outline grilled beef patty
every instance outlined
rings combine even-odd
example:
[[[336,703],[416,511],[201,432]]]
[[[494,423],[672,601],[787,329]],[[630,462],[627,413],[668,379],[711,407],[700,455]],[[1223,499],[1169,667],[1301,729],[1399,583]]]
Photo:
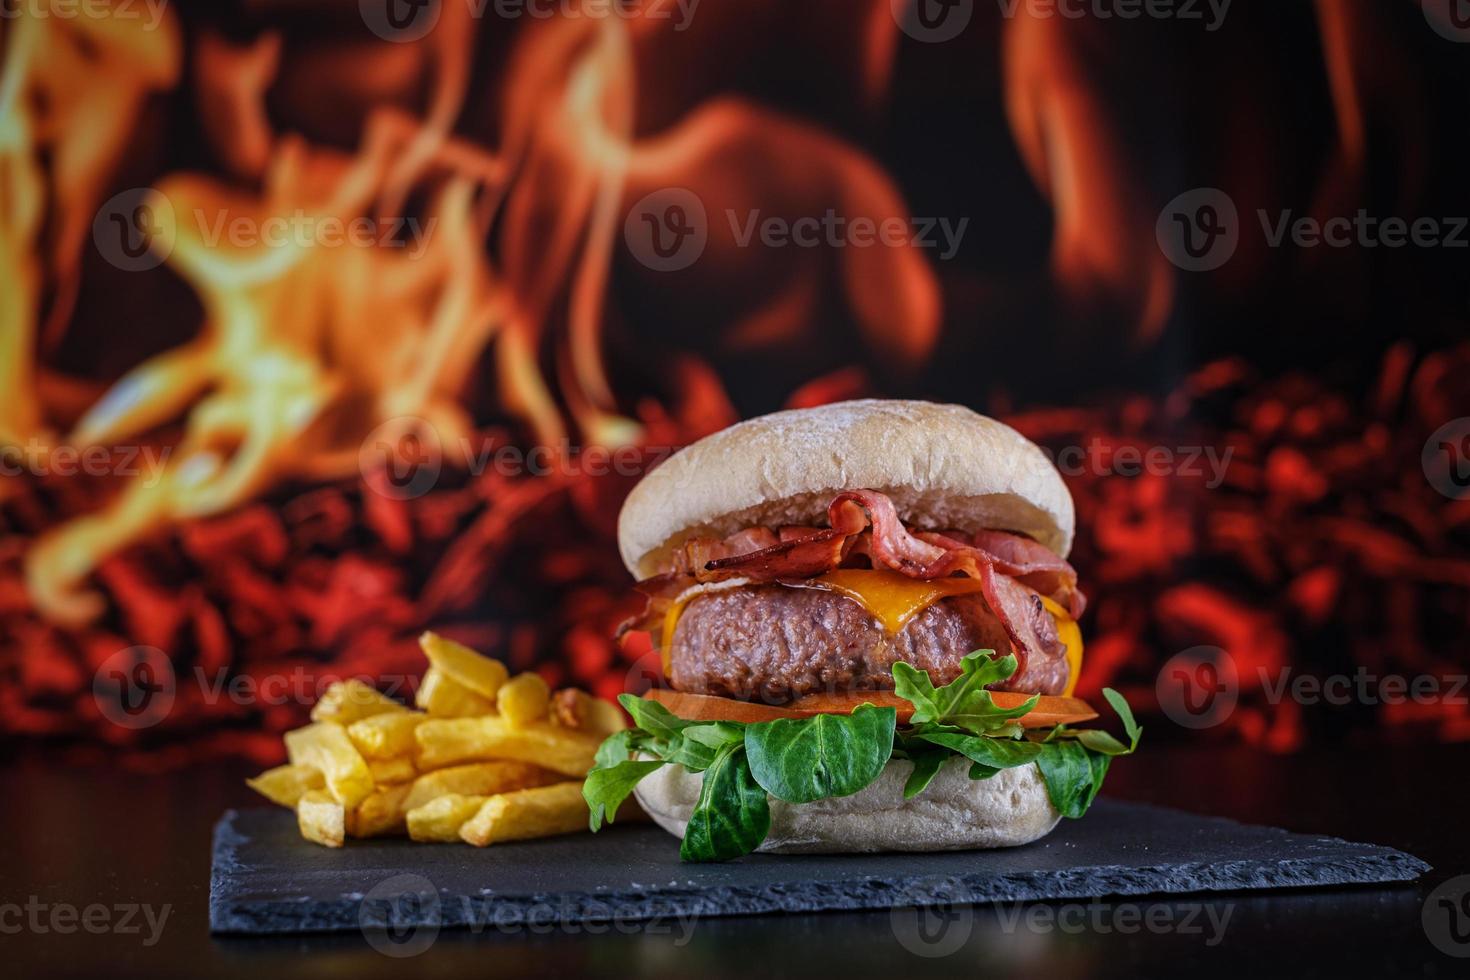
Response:
[[[890,633],[858,602],[839,593],[816,589],[773,585],[741,587],[700,596],[689,603],[676,625],[670,657],[674,689],[780,705],[808,694],[893,689],[892,664],[900,660],[927,671],[936,687],[958,677],[962,658],[977,649],[991,649],[1002,655],[1014,651],[1005,630],[979,594],[950,597],[930,605],[897,634]],[[1030,693],[1062,694],[1069,676],[1064,647],[1057,638],[1054,621],[1037,600],[1035,618],[1044,650],[1029,657],[1018,655],[1018,673],[999,688]]]

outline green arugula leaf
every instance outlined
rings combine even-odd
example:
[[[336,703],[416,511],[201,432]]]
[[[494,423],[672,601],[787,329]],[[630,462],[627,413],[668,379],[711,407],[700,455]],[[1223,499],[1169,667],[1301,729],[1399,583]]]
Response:
[[[1092,776],[1092,785],[1084,806],[1084,811],[1091,806],[1102,786],[1111,762],[1111,756],[1089,753],[1088,758]]]
[[[967,655],[961,662],[961,674],[951,684],[935,689],[927,673],[901,661],[892,665],[896,693],[915,706],[910,723],[916,727],[935,724],[956,726],[976,734],[1007,728],[1011,722],[1032,710],[1038,699],[1034,696],[1023,704],[1011,709],[1002,709],[995,705],[992,694],[984,688],[1012,676],[1017,668],[1015,656],[995,657],[994,651],[982,650]]]
[[[605,820],[609,825],[613,822],[618,809],[632,792],[639,781],[652,772],[667,764],[663,760],[645,761],[628,760],[609,767],[592,769],[584,780],[583,795],[590,809],[589,827],[594,832],[598,831]]]
[[[914,767],[904,786],[904,799],[911,799],[924,791],[952,755],[949,751],[939,746],[914,742],[908,744],[907,753]]]
[[[853,795],[874,781],[882,772],[892,753],[897,710],[864,704],[848,715],[820,714],[805,719],[785,719],[745,726],[744,743],[750,769],[756,782],[774,797],[792,803],[806,803],[821,799]]]
[[[935,700],[935,689],[927,672],[918,669],[903,661],[898,661],[893,664],[892,673],[895,683],[895,693],[912,704],[915,708],[909,724],[917,725],[936,722],[942,712]]]
[[[681,860],[693,862],[705,862],[730,860],[751,852],[765,839],[770,827],[770,814],[766,791],[755,782],[747,762],[744,744],[726,744],[705,773],[700,793],[686,828],[680,851]]]
[[[931,731],[914,734],[916,739],[946,748],[967,758],[974,763],[996,770],[1021,766],[1036,760],[1043,750],[1040,744],[1022,740],[1002,739],[959,732]]]
[[[1041,750],[1035,760],[1042,773],[1052,803],[1064,817],[1079,818],[1085,813],[1101,784],[1101,777],[1106,771],[1105,764],[1099,773],[1092,763],[1093,757],[1107,760],[1108,756],[1092,756],[1083,745],[1073,740],[1059,740],[1053,742],[1037,743]]]
[[[1098,729],[1080,730],[1075,733],[1076,739],[1089,749],[1107,756],[1127,755],[1133,750],[1124,745],[1108,732]]]
[[[1111,688],[1104,688],[1102,692],[1105,698],[1122,720],[1127,735],[1130,741],[1129,753],[1137,749],[1142,729],[1136,722],[1130,708],[1122,694]]]
[[[702,772],[710,767],[721,749],[728,745],[742,742],[745,736],[745,725],[729,722],[692,724],[668,741],[663,758],[682,765],[692,772]]]
[[[660,703],[650,699],[645,699],[629,694],[623,694],[618,697],[619,702],[632,717],[637,727],[656,739],[668,738],[697,723],[679,718]]]
[[[595,755],[595,769],[609,769],[629,760],[633,754],[635,742],[644,734],[636,729],[627,729],[608,736],[600,745]]]

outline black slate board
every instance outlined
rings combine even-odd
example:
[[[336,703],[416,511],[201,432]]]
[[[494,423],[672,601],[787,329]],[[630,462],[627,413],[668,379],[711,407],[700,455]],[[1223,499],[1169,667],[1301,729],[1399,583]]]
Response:
[[[301,840],[291,812],[272,808],[227,812],[216,826],[210,898],[211,930],[217,933],[258,934],[334,931],[410,924],[415,918],[443,927],[662,919],[788,911],[812,911],[1356,884],[1409,881],[1430,869],[1420,859],[1390,848],[1300,834],[1148,806],[1099,800],[1083,820],[1065,821],[1042,842],[1015,849],[945,853],[811,856],[753,856],[723,865],[680,864],[677,839],[650,825],[618,826],[602,832],[476,849],[461,845],[428,845],[399,840],[358,841],[334,851]]]

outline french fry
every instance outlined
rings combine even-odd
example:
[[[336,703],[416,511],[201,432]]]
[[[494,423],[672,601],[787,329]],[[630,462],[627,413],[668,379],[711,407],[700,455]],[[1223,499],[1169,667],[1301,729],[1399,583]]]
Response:
[[[299,830],[303,838],[328,847],[342,847],[345,840],[345,808],[324,790],[311,790],[302,796],[296,806]]]
[[[402,805],[405,810],[411,811],[437,798],[447,795],[469,795],[488,796],[563,781],[566,777],[529,763],[516,761],[492,761],[459,765],[428,772],[417,778]]]
[[[415,841],[436,842],[460,842],[460,827],[478,813],[489,797],[477,795],[448,794],[434,799],[407,812],[406,823],[409,837]]]
[[[345,725],[370,717],[386,713],[408,711],[405,706],[380,693],[376,689],[357,679],[333,682],[311,710],[311,719],[315,722],[334,722]]]
[[[494,702],[481,696],[452,678],[438,668],[431,666],[425,674],[416,693],[415,704],[432,716],[443,718],[476,717],[493,713],[495,709]]]
[[[464,687],[490,702],[494,702],[499,689],[507,680],[508,672],[503,664],[454,641],[432,632],[425,632],[420,639],[421,648],[434,668]]]
[[[387,759],[412,753],[416,746],[413,731],[427,717],[421,713],[406,711],[400,712],[384,713],[365,718],[347,726],[347,734],[364,759],[373,760]]]
[[[333,723],[315,723],[303,728],[287,732],[284,737],[290,762],[294,765],[304,765],[320,770],[324,776],[326,787],[334,799],[348,809],[354,808],[374,790],[374,782],[367,765],[341,726]]]
[[[627,728],[627,721],[621,709],[614,703],[594,697],[579,689],[567,688],[556,691],[551,700],[551,718],[565,727],[608,735]]]
[[[528,762],[572,777],[582,777],[592,768],[597,750],[603,739],[599,735],[564,728],[544,721],[515,726],[496,716],[432,720],[420,724],[415,733],[419,748],[418,767],[425,771],[468,761],[500,759]]]
[[[287,807],[294,808],[302,797],[309,791],[322,789],[325,785],[321,770],[308,767],[287,764],[270,769],[251,779],[245,780],[248,786],[275,803]]]
[[[497,695],[496,706],[502,717],[511,724],[518,726],[547,717],[550,693],[547,683],[537,674],[528,672],[516,676],[501,686]]]
[[[403,811],[401,805],[410,788],[410,784],[404,783],[394,786],[380,787],[363,800],[356,809],[347,814],[346,831],[351,837],[362,838],[381,836],[403,832],[405,826]]]
[[[479,811],[459,828],[461,839],[479,848],[498,842],[531,839],[586,830],[588,825],[588,807],[582,795],[582,785],[578,782],[568,782],[492,796],[482,806]]]
[[[369,771],[375,784],[380,787],[387,785],[411,782],[419,775],[410,756],[402,756],[396,758],[376,760],[367,760]]]

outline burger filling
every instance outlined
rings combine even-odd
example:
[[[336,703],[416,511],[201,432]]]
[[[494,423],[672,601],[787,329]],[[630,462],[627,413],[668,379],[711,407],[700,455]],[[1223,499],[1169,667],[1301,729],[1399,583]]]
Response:
[[[890,499],[877,491],[861,490],[839,494],[828,507],[828,527],[748,528],[726,538],[693,537],[673,553],[663,573],[638,584],[650,601],[643,617],[629,626],[648,630],[661,640],[665,669],[675,689],[778,704],[817,692],[893,689],[893,663],[903,662],[928,672],[937,684],[956,679],[962,659],[977,648],[1015,656],[1019,669],[996,689],[1045,694],[1069,694],[1082,648],[1074,622],[1085,604],[1072,567],[1038,542],[1010,532],[913,531],[902,524]]]
[[[893,633],[860,603],[837,591],[776,585],[738,588],[705,594],[689,602],[678,619],[668,654],[670,680],[675,690],[779,704],[815,693],[893,689],[893,663],[901,661],[928,672],[935,684],[947,684],[959,676],[961,659],[976,649],[990,649],[1003,655],[1014,651],[1003,626],[978,593],[945,599],[928,605],[899,630]],[[1067,681],[1066,647],[1059,641],[1051,616],[1037,602],[1035,631],[1042,655],[1028,657],[1026,671],[1011,680],[1016,689],[1034,693],[1063,694]]]

